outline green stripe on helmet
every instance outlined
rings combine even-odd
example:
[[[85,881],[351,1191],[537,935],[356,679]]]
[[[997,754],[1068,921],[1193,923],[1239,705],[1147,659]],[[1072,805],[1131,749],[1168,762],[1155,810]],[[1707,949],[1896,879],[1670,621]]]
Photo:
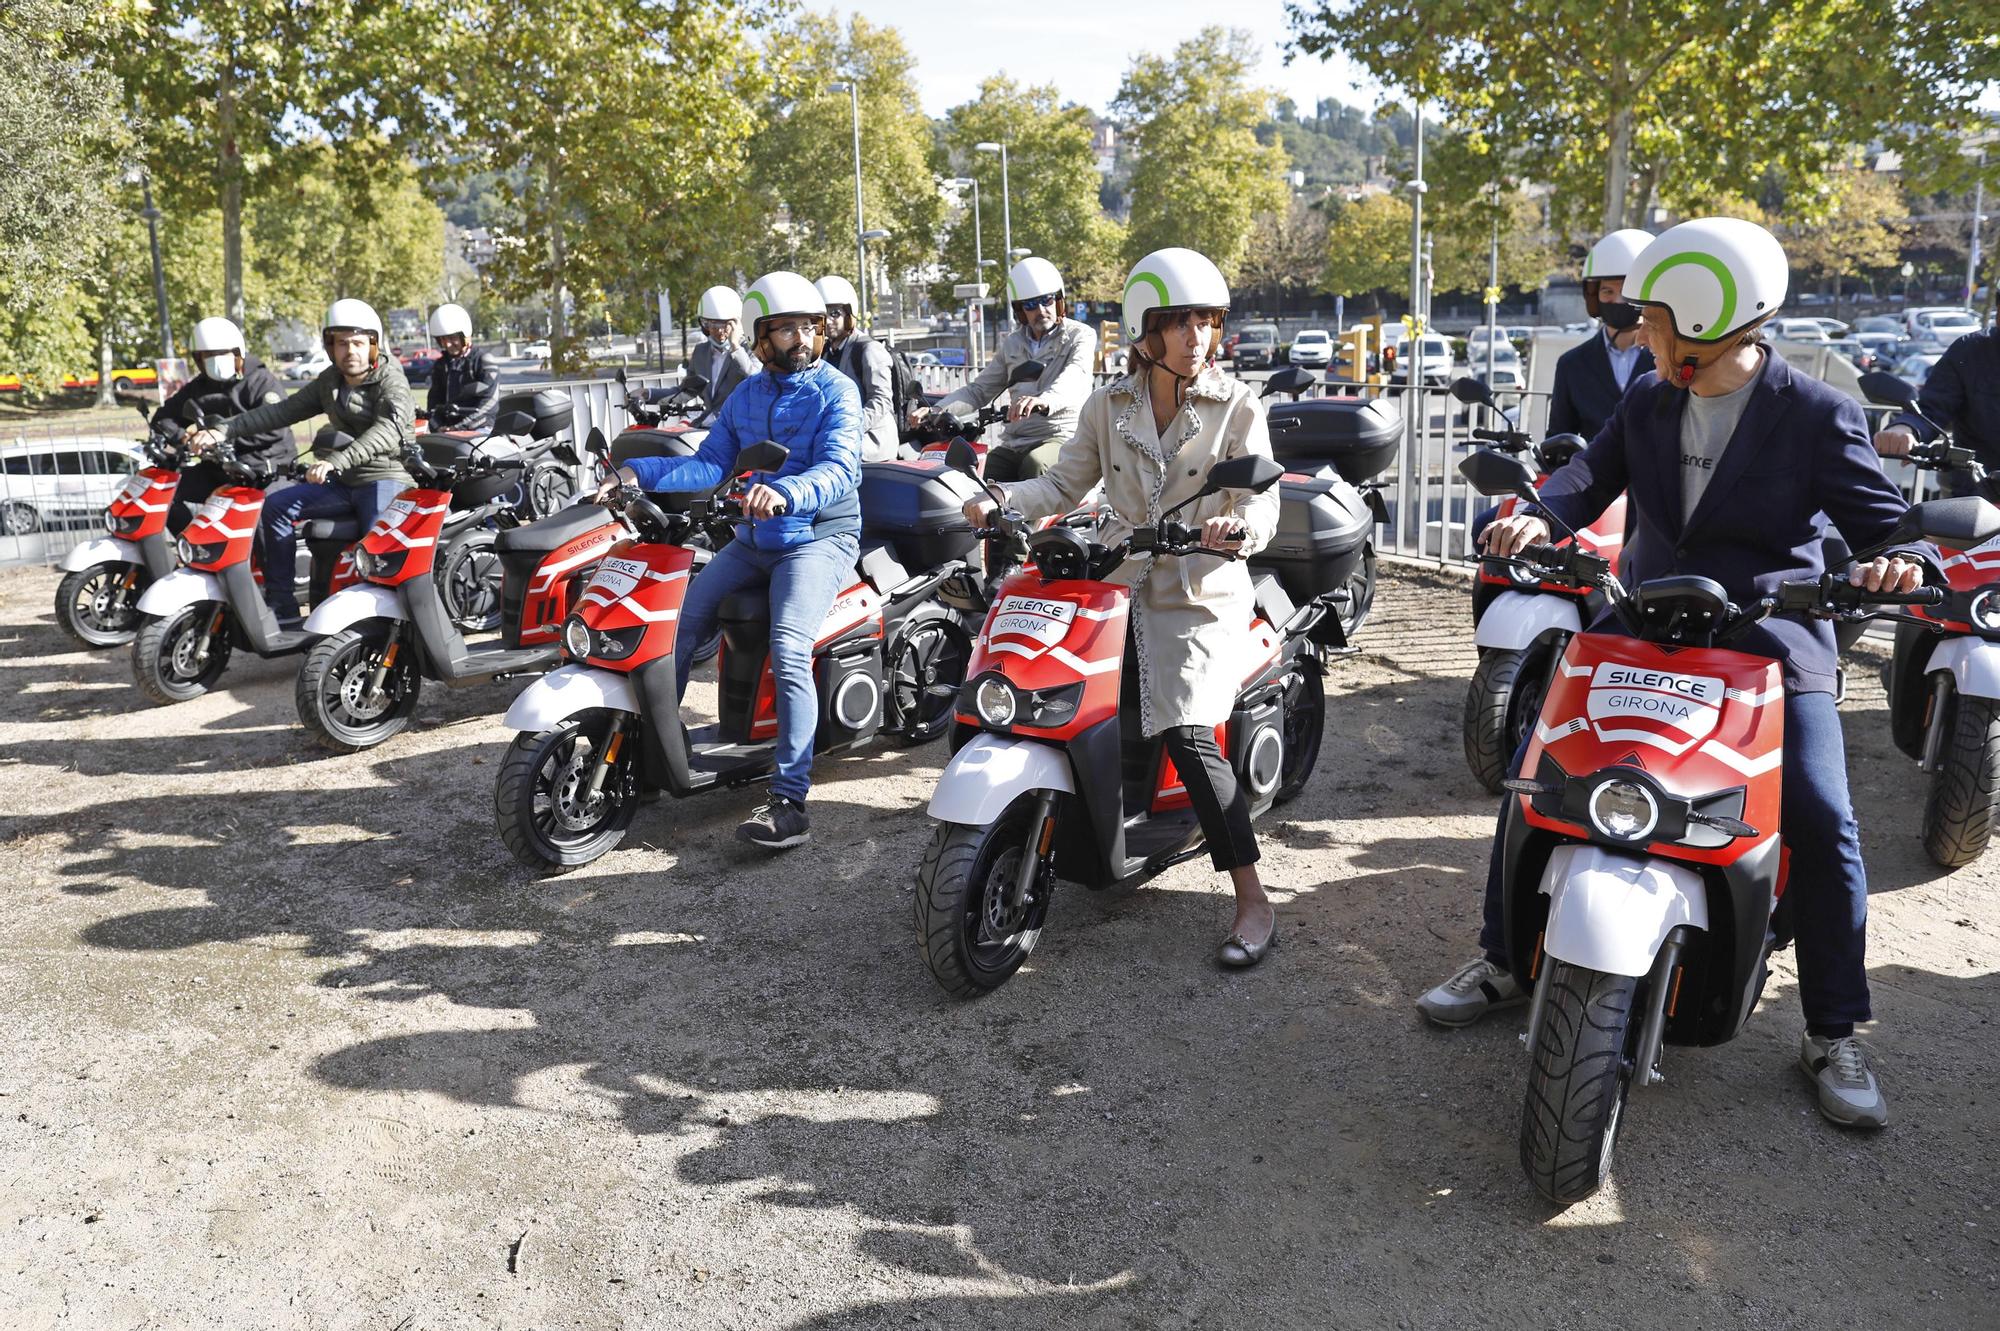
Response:
[[[1124,297],[1128,299],[1133,288],[1142,282],[1149,284],[1153,289],[1161,305],[1169,304],[1170,298],[1166,283],[1162,278],[1149,272],[1137,272],[1131,277],[1124,292]]]
[[[745,301],[754,301],[760,308],[762,312],[757,318],[769,317],[771,312],[767,298],[763,292],[754,288],[745,294]]]
[[[1707,270],[1718,280],[1722,295],[1722,304],[1713,327],[1689,336],[1694,340],[1715,340],[1733,330],[1738,294],[1735,281],[1727,266],[1715,256],[1695,251],[1687,251],[1664,260],[1648,275],[1638,297],[1642,301],[1650,300],[1653,289],[1660,277],[1674,268],[1692,263]],[[1674,319],[1677,329],[1681,323],[1681,311],[1675,310]]]

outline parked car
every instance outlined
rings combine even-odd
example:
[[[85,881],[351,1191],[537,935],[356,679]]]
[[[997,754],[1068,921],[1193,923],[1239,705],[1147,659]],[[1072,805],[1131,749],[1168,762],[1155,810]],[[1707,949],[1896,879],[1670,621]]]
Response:
[[[1515,391],[1525,391],[1527,384],[1518,360],[1510,364],[1503,359],[1488,367],[1476,370],[1475,374],[1496,392]]]
[[[282,377],[289,380],[308,380],[316,377],[331,365],[330,359],[323,348],[316,348],[301,359],[284,367],[280,372]]]
[[[1566,333],[1585,334],[1592,332],[1596,326],[1593,321],[1566,322],[1562,327],[1562,331]]]
[[[1799,342],[1826,342],[1829,336],[1825,328],[1815,318],[1778,318],[1772,325],[1772,332],[1776,339]]]
[[[426,383],[442,355],[435,347],[420,346],[398,353],[399,359],[409,383]]]
[[[1826,345],[1830,350],[1838,353],[1858,369],[1867,370],[1873,368],[1877,354],[1858,339],[1850,337],[1830,338]]]
[[[1521,363],[1520,353],[1510,342],[1503,340],[1491,345],[1490,356],[1496,365],[1512,365],[1519,367]],[[1483,341],[1469,341],[1466,348],[1468,364],[1475,365],[1484,365],[1489,358],[1489,345]]]
[[[1900,334],[1903,328],[1903,321],[1895,316],[1885,315],[1874,315],[1860,317],[1855,323],[1853,332],[1857,335],[1868,334]]]
[[[1429,333],[1420,338],[1422,359],[1422,383],[1429,385],[1447,385],[1464,372],[1464,366],[1455,358],[1449,339],[1439,334]],[[1408,383],[1411,344],[1407,341],[1398,350],[1395,369],[1390,379],[1394,383]]]
[[[521,355],[526,358],[544,362],[548,361],[552,355],[551,344],[545,339],[538,339],[527,344],[522,350]]]
[[[905,353],[910,363],[914,366],[940,366],[944,363],[935,352],[926,350],[913,350]]]
[[[1838,339],[1847,335],[1850,330],[1850,325],[1840,320],[1823,316],[1814,316],[1812,322],[1819,324],[1829,340]]]
[[[1921,388],[1927,379],[1931,370],[1942,358],[1942,352],[1925,352],[1906,357],[1896,365],[1894,372],[1897,376]]]
[[[129,478],[145,465],[141,449],[130,441],[110,436],[80,436],[41,444],[20,441],[0,449],[0,535],[19,536],[48,528],[80,524],[95,526],[102,520],[103,510]]]
[[[1966,333],[1978,331],[1980,326],[1978,318],[1973,312],[1962,307],[1920,307],[1905,312],[1905,329],[1912,338],[1923,338],[1947,344]]]
[[[1247,324],[1238,331],[1236,343],[1232,351],[1232,361],[1237,370],[1268,368],[1279,363],[1279,331],[1275,323]]]
[[[1853,339],[1867,349],[1877,361],[1882,361],[1892,357],[1902,340],[1899,333],[1892,329],[1885,331],[1861,331],[1854,334]]]
[[[1292,365],[1308,368],[1325,369],[1331,362],[1333,351],[1333,338],[1326,329],[1308,329],[1300,332],[1290,345],[1289,360]]]

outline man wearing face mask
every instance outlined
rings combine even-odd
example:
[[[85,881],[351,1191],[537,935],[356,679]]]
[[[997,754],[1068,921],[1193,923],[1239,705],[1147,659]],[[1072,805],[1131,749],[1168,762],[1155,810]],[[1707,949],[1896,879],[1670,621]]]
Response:
[[[599,491],[600,502],[625,484],[650,492],[711,490],[736,476],[736,457],[744,447],[769,439],[789,449],[786,464],[748,489],[735,535],[691,583],[680,612],[678,636],[684,642],[705,642],[726,597],[769,584],[771,668],[775,681],[778,732],[770,799],[737,828],[738,838],[773,851],[807,842],[811,829],[805,809],[819,712],[811,652],[835,598],[855,573],[861,518],[859,501],[861,417],[860,397],[852,381],[821,359],[826,337],[825,305],[814,285],[798,274],[778,270],[759,279],[745,295],[745,305],[755,308],[754,348],[765,369],[734,392],[693,456],[630,458]],[[678,692],[685,693],[692,653],[676,659]]]
[[[894,414],[893,373],[888,351],[879,343],[857,330],[858,296],[853,286],[843,277],[832,275],[820,278],[816,286],[827,308],[828,342],[826,360],[854,381],[862,399],[864,422],[862,461],[867,462],[892,460],[898,456],[900,438]]]
[[[254,408],[279,402],[285,397],[279,380],[258,360],[248,355],[239,328],[229,319],[214,317],[198,321],[192,337],[196,376],[170,396],[152,416],[154,425],[171,422],[192,427],[198,412],[212,421],[238,416]],[[177,534],[186,526],[195,509],[229,479],[214,463],[191,461],[182,469],[173,507],[169,514],[169,529]],[[293,459],[293,444],[289,430],[274,427],[244,437],[236,448],[238,459],[257,473],[257,483],[266,482],[276,465]]]
[[[1068,317],[1062,276],[1050,261],[1033,255],[1018,262],[1007,277],[1006,290],[1019,326],[1002,340],[993,358],[968,384],[943,398],[934,411],[941,412],[958,403],[979,410],[993,403],[1007,387],[1014,368],[1033,359],[1045,367],[1037,381],[1013,387],[999,445],[986,456],[985,476],[1000,482],[1042,475],[1053,463],[1064,441],[1074,435],[1081,407],[1093,390],[1092,372],[1098,337],[1087,326]],[[1037,405],[1047,408],[1047,415],[1030,414]]]
[[[263,507],[262,530],[266,569],[290,571],[294,566],[297,527],[308,519],[353,516],[365,531],[396,494],[413,483],[401,460],[405,449],[414,444],[413,396],[395,356],[382,354],[382,325],[374,309],[358,299],[340,299],[329,308],[321,334],[331,365],[285,400],[260,406],[192,438],[197,449],[235,442],[262,431],[289,427],[324,413],[339,434],[321,433],[326,444],[316,440],[305,483],[273,492]],[[299,616],[292,577],[266,577],[266,600],[281,622]]]
[[[500,390],[498,370],[487,362],[484,352],[471,345],[472,324],[468,313],[460,305],[447,303],[433,311],[427,327],[442,356],[432,371],[427,393],[427,428],[431,431],[464,431],[482,433],[490,429],[496,417]]]
[[[1822,541],[1831,520],[1860,548],[1892,536],[1908,502],[1880,470],[1856,401],[1794,370],[1760,343],[1759,330],[1787,298],[1788,264],[1779,242],[1765,228],[1737,218],[1699,218],[1664,231],[1632,261],[1627,297],[1643,310],[1643,328],[1661,369],[1637,379],[1589,446],[1526,506],[1487,529],[1486,552],[1503,557],[1550,539],[1555,517],[1572,530],[1587,526],[1623,490],[1638,529],[1620,570],[1629,587],[1670,575],[1712,578],[1738,605],[1750,605],[1785,582],[1817,578],[1825,572]],[[1827,620],[1779,612],[1734,637],[1730,649],[1775,658],[1783,668],[1782,830],[1789,857],[1788,884],[1776,926],[1794,940],[1805,1027],[1797,1061],[1826,1118],[1848,1127],[1879,1128],[1886,1123],[1886,1102],[1854,1026],[1873,1019],[1865,956],[1867,887],[1835,695],[1837,649]],[[1421,1013],[1438,1025],[1458,1028],[1530,997],[1509,941],[1501,891],[1509,805],[1503,804],[1486,886],[1481,954],[1416,1001]],[[1927,579],[1941,582],[1933,547],[1913,546],[1852,568],[1849,580],[1872,591],[1910,592]],[[1620,632],[1608,613],[1589,632]],[[1517,776],[1529,742],[1525,737],[1508,773]]]
[[[1589,441],[1600,430],[1633,380],[1654,368],[1650,351],[1643,345],[1635,307],[1624,307],[1623,282],[1632,262],[1654,237],[1640,229],[1623,229],[1603,237],[1586,257],[1582,286],[1587,313],[1602,322],[1598,333],[1562,355],[1556,363],[1547,434],[1574,433]],[[1606,315],[1606,306],[1621,306]]]
[[[736,388],[759,373],[763,367],[739,341],[742,310],[742,300],[730,286],[713,286],[702,293],[699,304],[699,320],[704,339],[690,352],[688,368],[691,374],[699,376],[707,387],[701,395],[711,417],[719,412]]]

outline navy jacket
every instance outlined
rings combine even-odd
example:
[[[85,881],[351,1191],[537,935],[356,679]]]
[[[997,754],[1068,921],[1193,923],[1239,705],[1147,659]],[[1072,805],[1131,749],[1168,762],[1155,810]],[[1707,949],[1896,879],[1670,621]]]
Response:
[[[862,530],[859,504],[861,404],[854,382],[822,360],[792,374],[764,370],[734,390],[693,457],[636,457],[625,462],[647,491],[694,491],[711,489],[733,475],[736,456],[742,448],[768,439],[788,447],[787,463],[766,482],[786,499],[786,511],[774,517],[737,524],[736,536],[762,551],[793,548],[819,538]]]
[[[1612,415],[1624,393],[1617,385],[1601,327],[1582,343],[1559,356],[1557,361],[1549,411],[1547,434],[1574,433],[1587,440],[1593,438]],[[1637,384],[1641,375],[1655,368],[1650,352],[1641,345],[1627,387]]]
[[[1954,432],[1954,443],[1973,449],[1988,472],[2000,469],[2000,333],[1976,332],[1961,336],[1951,344],[1924,382],[1918,405],[1923,414]],[[1896,423],[1907,425],[1921,441],[1933,439],[1938,432],[1908,413],[1899,416]]]
[[[1578,529],[1595,519],[1621,491],[1628,494],[1628,520],[1636,535],[1628,542],[1621,577],[1628,587],[1667,575],[1688,574],[1713,578],[1739,606],[1773,592],[1781,582],[1814,578],[1824,572],[1821,540],[1830,520],[1856,549],[1884,540],[1908,504],[1880,469],[1860,405],[1851,398],[1791,369],[1781,356],[1768,351],[1750,401],[1694,513],[1683,514],[1680,441],[1685,392],[1662,383],[1654,373],[1636,378],[1606,425],[1586,450],[1558,473],[1569,493],[1542,493],[1538,506]],[[1775,616],[1729,640],[1729,648],[1781,660],[1787,692],[1832,692],[1835,686],[1837,654],[1830,622],[1803,616]],[[1906,550],[1937,566],[1935,550],[1917,545]],[[1592,627],[1619,629],[1609,614]]]
[[[498,369],[488,362],[483,351],[476,347],[471,347],[457,358],[440,355],[432,367],[427,396],[427,428],[431,431],[457,430],[470,431],[489,430],[495,422],[500,392]]]

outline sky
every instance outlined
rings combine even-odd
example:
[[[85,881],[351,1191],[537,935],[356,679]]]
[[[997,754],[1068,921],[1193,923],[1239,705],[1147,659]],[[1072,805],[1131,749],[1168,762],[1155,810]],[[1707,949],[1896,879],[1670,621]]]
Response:
[[[1209,24],[1249,29],[1265,53],[1259,79],[1307,109],[1324,96],[1372,110],[1381,94],[1377,85],[1343,58],[1327,64],[1305,56],[1285,66],[1280,47],[1289,34],[1282,0],[1237,0],[1225,6],[1206,0],[954,0],[864,0],[837,5],[843,18],[857,11],[871,22],[897,27],[915,58],[917,79],[926,112],[935,116],[974,97],[980,80],[1000,70],[1026,84],[1055,83],[1064,97],[1102,113],[1115,94],[1134,53],[1165,53]]]

